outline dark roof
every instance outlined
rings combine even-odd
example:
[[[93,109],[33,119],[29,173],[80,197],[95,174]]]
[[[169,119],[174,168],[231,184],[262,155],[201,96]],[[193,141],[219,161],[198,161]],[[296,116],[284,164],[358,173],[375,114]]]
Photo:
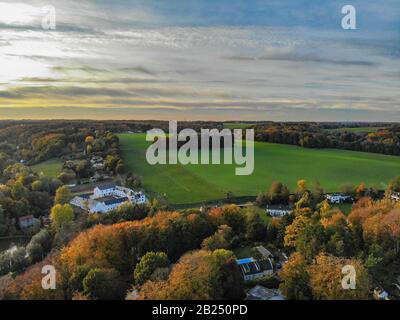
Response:
[[[92,194],[90,193],[85,194],[79,195],[79,197],[85,199],[89,199]]]
[[[120,198],[112,199],[104,201],[104,204],[108,206],[110,205],[122,203],[128,201],[128,198],[126,197],[122,197],[124,198]]]
[[[261,260],[255,261],[254,259],[254,261],[243,263],[238,264],[242,272],[243,276],[258,274],[259,273],[263,273],[264,271],[273,270],[273,267],[270,261],[271,260]]]
[[[245,300],[285,300],[285,297],[281,295],[281,293],[277,290],[273,289],[269,289],[259,285],[257,285],[249,291],[247,296]]]
[[[108,185],[97,186],[98,189],[103,190],[113,189],[117,186],[114,184],[106,184]]]

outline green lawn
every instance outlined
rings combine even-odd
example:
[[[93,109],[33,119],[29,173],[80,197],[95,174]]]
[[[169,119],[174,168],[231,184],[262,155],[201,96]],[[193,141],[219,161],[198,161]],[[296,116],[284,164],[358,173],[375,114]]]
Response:
[[[349,183],[356,184],[364,182],[368,185],[381,189],[386,188],[386,183],[396,176],[400,175],[400,157],[341,150],[319,149],[306,149],[294,146],[274,144],[259,142],[255,142],[255,170],[251,176],[235,176],[236,165],[160,165],[152,166],[148,164],[145,158],[146,149],[149,143],[145,141],[145,134],[120,134],[120,138],[122,154],[128,168],[143,177],[145,189],[166,195],[171,204],[184,204],[224,198],[229,191],[238,196],[255,195],[269,187],[272,182],[277,180],[287,184],[293,191],[299,179],[305,179],[311,183],[319,181],[327,192],[338,191],[342,185]]]
[[[43,174],[45,176],[52,178],[56,178],[60,173],[62,169],[62,164],[60,161],[54,160],[50,160],[32,166],[31,169],[35,172],[39,174]]]
[[[232,250],[234,253],[237,259],[241,259],[253,257],[256,255],[256,250],[251,246],[245,246],[247,247],[236,248]]]

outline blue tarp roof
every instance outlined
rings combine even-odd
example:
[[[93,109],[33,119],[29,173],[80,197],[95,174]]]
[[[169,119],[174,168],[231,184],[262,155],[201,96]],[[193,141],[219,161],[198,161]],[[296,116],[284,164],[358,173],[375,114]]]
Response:
[[[249,263],[254,261],[254,259],[252,258],[246,258],[242,259],[236,260],[237,264],[244,264]]]

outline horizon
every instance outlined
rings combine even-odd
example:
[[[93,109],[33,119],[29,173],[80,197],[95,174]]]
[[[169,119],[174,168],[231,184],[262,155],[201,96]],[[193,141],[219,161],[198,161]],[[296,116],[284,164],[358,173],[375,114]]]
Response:
[[[83,4],[78,1],[52,1],[56,14],[56,30],[42,30],[42,7],[48,5],[47,1],[30,0],[17,3],[0,0],[0,61],[3,69],[0,75],[0,120],[113,120],[245,121],[308,122],[370,122],[393,123],[400,122],[399,104],[400,62],[400,3],[393,0],[386,0],[379,4],[369,1],[354,0],[351,4],[356,8],[357,30],[345,30],[341,27],[343,0],[320,4],[316,1],[304,0],[265,1],[223,0],[218,2],[194,0],[186,1],[177,0],[161,3],[154,1],[88,1]]]

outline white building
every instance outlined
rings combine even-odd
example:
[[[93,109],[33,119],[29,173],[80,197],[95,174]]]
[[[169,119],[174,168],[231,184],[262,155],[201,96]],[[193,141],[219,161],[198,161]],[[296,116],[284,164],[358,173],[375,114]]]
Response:
[[[343,194],[337,193],[332,193],[334,194],[330,194],[326,195],[326,198],[330,203],[335,204],[339,204],[344,202],[352,198],[351,197],[351,196]]]
[[[141,192],[137,192],[130,189],[119,186],[113,185],[106,185],[102,186],[95,187],[93,194],[85,194],[74,197],[70,202],[70,204],[78,207],[91,213],[106,213],[111,211],[117,208],[121,205],[125,203],[139,204],[143,204],[147,202],[146,196]]]
[[[396,201],[400,201],[400,192],[393,192],[391,196],[392,199]]]
[[[258,260],[253,259],[255,258],[247,258],[243,259],[236,260],[236,262],[239,267],[243,277],[244,281],[249,281],[271,275],[273,274],[273,265],[270,259]]]
[[[279,207],[267,206],[266,211],[266,213],[273,217],[282,217],[286,215],[291,213],[293,211],[291,208],[287,207]]]

